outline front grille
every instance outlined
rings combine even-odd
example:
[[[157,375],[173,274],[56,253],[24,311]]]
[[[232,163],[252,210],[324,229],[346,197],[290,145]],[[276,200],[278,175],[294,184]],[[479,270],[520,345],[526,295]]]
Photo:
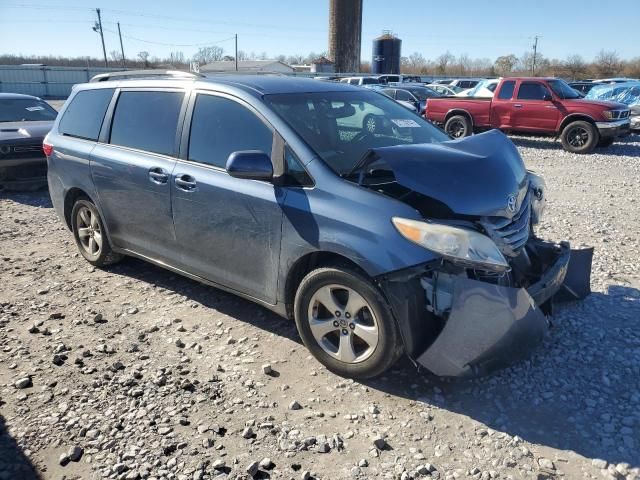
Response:
[[[519,210],[511,219],[503,217],[484,217],[480,222],[489,236],[496,244],[503,254],[510,257],[517,257],[529,238],[531,218],[531,192],[529,189],[522,202]]]

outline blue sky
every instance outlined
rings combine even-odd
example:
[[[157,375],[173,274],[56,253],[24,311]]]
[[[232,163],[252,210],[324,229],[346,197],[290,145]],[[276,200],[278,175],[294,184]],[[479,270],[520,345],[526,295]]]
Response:
[[[172,51],[182,51],[188,58],[202,45],[215,43],[224,48],[226,53],[233,53],[232,35],[237,32],[240,50],[270,55],[321,52],[327,49],[328,0],[179,0],[94,0],[90,2],[78,0],[0,0],[0,53],[44,54],[100,57],[101,53],[100,37],[90,29],[96,17],[94,7],[102,8],[107,52],[119,48],[115,22],[120,21],[124,37],[125,54],[131,58],[143,49],[157,56],[166,56]],[[519,56],[531,48],[534,35],[540,35],[539,51],[549,58],[562,58],[577,52],[590,61],[601,49],[614,50],[623,58],[640,57],[640,29],[631,25],[640,19],[640,0],[617,0],[613,2],[598,0],[565,1],[561,0],[458,0],[454,2],[443,0],[364,0],[363,17],[362,58],[366,60],[371,57],[371,40],[385,29],[394,31],[403,41],[403,56],[418,51],[428,58],[434,58],[447,50],[456,55],[467,54],[473,58],[488,58],[492,60],[501,55],[513,53]]]

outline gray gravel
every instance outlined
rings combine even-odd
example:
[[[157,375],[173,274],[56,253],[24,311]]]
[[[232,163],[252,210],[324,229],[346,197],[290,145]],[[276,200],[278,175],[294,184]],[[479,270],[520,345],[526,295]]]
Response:
[[[113,479],[310,478],[336,479],[349,478],[515,478],[640,478],[640,211],[637,198],[640,190],[640,136],[632,136],[610,148],[588,156],[570,155],[551,139],[514,138],[530,168],[546,176],[550,197],[540,236],[595,247],[591,294],[585,301],[559,307],[552,318],[554,329],[529,361],[482,379],[466,382],[446,382],[415,369],[406,359],[384,377],[365,384],[346,380],[327,372],[300,344],[294,325],[248,302],[132,259],[105,270],[93,269],[80,258],[71,237],[53,213],[46,192],[0,195],[0,479],[34,478],[34,468],[46,479]]]

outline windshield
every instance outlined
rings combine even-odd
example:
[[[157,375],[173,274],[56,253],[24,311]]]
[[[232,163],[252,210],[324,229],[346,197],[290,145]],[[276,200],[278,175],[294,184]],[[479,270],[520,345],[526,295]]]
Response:
[[[0,122],[40,121],[48,121],[55,120],[57,113],[53,108],[43,101],[38,99],[18,98],[0,99]]]
[[[562,99],[574,99],[581,98],[580,94],[574,89],[568,85],[565,81],[561,80],[548,80],[549,85],[557,96]]]
[[[426,101],[427,98],[437,97],[441,97],[441,94],[431,89],[426,87],[422,87],[416,88],[417,87],[407,88],[405,87],[404,89],[412,93],[418,100],[422,101]]]
[[[265,100],[315,152],[327,165],[340,175],[348,173],[364,156],[369,149],[404,144],[435,143],[451,140],[446,134],[428,122],[386,96],[373,91],[352,92],[348,91],[266,95]]]

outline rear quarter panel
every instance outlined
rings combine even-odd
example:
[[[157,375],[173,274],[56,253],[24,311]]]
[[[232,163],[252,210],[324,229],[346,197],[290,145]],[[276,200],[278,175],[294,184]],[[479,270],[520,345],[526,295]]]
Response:
[[[441,123],[443,123],[450,112],[466,112],[471,116],[474,126],[490,126],[491,98],[443,97],[445,98],[429,98],[427,101],[427,111],[426,115],[429,120]]]

